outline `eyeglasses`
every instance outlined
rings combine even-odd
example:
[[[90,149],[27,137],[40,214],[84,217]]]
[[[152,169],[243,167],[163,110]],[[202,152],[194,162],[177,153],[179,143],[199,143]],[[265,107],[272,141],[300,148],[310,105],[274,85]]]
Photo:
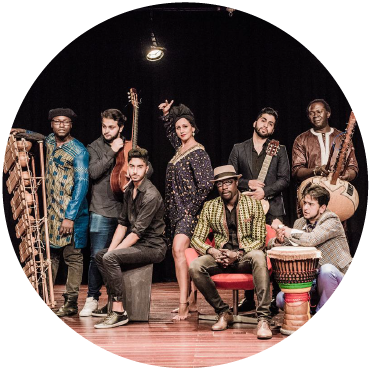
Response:
[[[216,182],[216,185],[219,189],[220,188],[224,185],[229,186],[233,183],[233,179],[227,179],[229,180],[220,181]]]
[[[56,125],[59,126],[61,124],[65,125],[63,126],[68,126],[70,125],[72,121],[70,120],[62,120],[64,121],[58,120],[54,120],[53,118],[52,122]]]

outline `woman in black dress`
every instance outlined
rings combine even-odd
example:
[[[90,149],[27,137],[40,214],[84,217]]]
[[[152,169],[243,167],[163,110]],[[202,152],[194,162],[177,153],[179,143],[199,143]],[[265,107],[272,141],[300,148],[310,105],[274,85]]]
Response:
[[[174,258],[176,274],[180,292],[180,299],[178,313],[173,319],[178,320],[186,319],[189,315],[189,303],[188,299],[189,289],[189,281],[188,268],[185,256],[185,250],[190,246],[190,242],[203,204],[212,187],[213,172],[210,159],[203,146],[197,142],[194,137],[199,130],[196,126],[193,113],[183,103],[176,107],[172,107],[173,102],[166,101],[158,106],[163,113],[162,118],[167,136],[176,151],[175,155],[167,165],[165,199],[166,215],[170,222],[172,245],[172,253]],[[195,302],[190,302],[194,310]]]

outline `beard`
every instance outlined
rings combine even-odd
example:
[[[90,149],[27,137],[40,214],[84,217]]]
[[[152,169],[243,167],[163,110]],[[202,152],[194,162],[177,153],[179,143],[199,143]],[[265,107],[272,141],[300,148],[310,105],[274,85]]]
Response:
[[[120,132],[118,132],[115,136],[108,140],[104,137],[104,136],[103,134],[103,139],[107,144],[111,144],[114,140],[120,136]]]
[[[255,132],[260,138],[265,139],[270,138],[268,137],[272,136],[272,132],[270,135],[270,133],[262,134],[258,129],[254,127],[254,130]]]

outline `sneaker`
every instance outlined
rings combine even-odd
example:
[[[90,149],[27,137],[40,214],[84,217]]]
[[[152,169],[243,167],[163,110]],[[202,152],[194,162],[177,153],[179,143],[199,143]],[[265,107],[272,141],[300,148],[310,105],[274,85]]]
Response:
[[[111,328],[120,326],[125,325],[129,321],[128,316],[126,311],[124,311],[121,315],[116,312],[113,311],[109,313],[109,314],[104,320],[99,323],[94,325],[95,328],[100,329]]]
[[[92,297],[88,297],[82,310],[80,311],[79,316],[82,317],[88,317],[92,315],[92,312],[98,308],[98,301]]]
[[[106,317],[108,314],[108,304],[106,304],[106,305],[99,309],[97,307],[96,309],[92,311],[92,316],[95,317]]]

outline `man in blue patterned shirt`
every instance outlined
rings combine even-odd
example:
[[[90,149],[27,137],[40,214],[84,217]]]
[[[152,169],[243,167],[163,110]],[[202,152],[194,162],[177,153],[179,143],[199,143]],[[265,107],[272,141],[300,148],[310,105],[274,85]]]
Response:
[[[64,304],[56,313],[59,317],[73,315],[78,312],[77,301],[83,273],[83,256],[80,249],[85,247],[87,242],[88,214],[88,207],[86,196],[88,189],[88,177],[89,154],[83,144],[71,136],[72,123],[77,117],[73,110],[66,108],[57,108],[49,111],[48,117],[51,122],[52,133],[45,138],[46,154],[46,175],[47,209],[48,232],[50,243],[53,283],[54,283],[58,271],[60,259],[62,255],[68,269]],[[26,130],[20,129],[13,129],[13,131],[21,132]],[[45,239],[45,229],[42,234]]]

